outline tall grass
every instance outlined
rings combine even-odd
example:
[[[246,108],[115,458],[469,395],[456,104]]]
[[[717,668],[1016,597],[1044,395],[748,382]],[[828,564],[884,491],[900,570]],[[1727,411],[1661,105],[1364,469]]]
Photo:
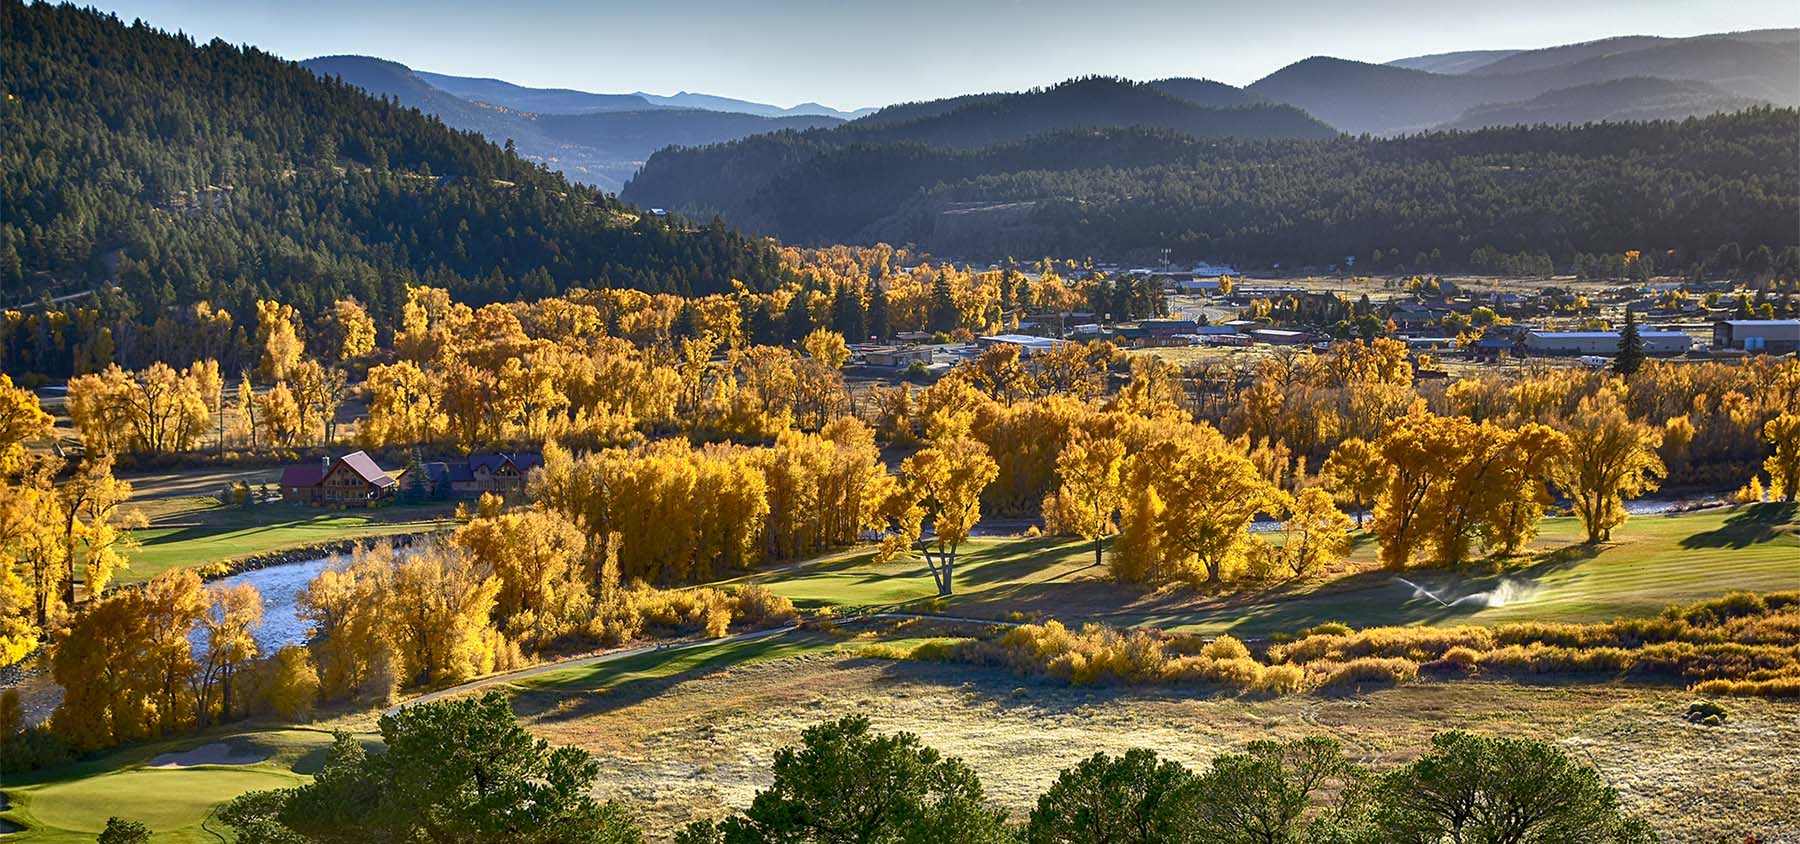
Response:
[[[1684,684],[1702,693],[1800,697],[1800,592],[1759,594],[1741,592],[1694,604],[1667,608],[1658,616],[1594,624],[1520,623],[1496,627],[1381,627],[1356,630],[1337,624],[1318,625],[1292,640],[1269,645],[1259,654],[1245,643],[1228,635],[1213,639],[1091,624],[1074,631],[1054,620],[1015,628],[993,640],[966,640],[953,646],[935,643],[931,653],[912,652],[910,657],[1002,666],[1079,685],[1165,683],[1216,685],[1241,691],[1279,694],[1311,689],[1410,682],[1424,673],[1443,678],[1594,674],[1625,681]]]

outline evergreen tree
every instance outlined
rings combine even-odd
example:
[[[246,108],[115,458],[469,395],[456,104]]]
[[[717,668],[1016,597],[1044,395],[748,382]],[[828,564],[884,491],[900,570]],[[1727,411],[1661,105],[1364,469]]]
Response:
[[[803,288],[795,292],[784,315],[782,325],[782,339],[788,343],[797,343],[813,330],[814,326],[808,304],[809,292]]]
[[[928,325],[933,332],[947,333],[955,330],[960,324],[960,313],[954,300],[948,274],[940,270],[933,283],[928,320]]]
[[[697,311],[691,302],[684,302],[671,326],[670,332],[673,339],[682,339],[693,338],[698,335]]]
[[[870,288],[867,320],[869,334],[885,342],[891,342],[889,304],[885,288],[877,282],[872,282]]]
[[[837,289],[834,302],[833,329],[844,336],[848,342],[855,343],[865,342],[868,337],[865,309],[860,296],[846,286],[841,286]]]
[[[1641,367],[1645,358],[1642,339],[1632,311],[1627,307],[1625,323],[1620,333],[1618,353],[1613,363],[1613,368],[1616,373],[1627,378],[1635,374]]]

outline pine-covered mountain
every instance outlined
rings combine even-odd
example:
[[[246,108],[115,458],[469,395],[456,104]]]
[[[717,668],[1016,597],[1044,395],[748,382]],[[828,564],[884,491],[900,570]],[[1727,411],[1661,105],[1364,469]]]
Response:
[[[386,325],[392,325],[409,284],[449,286],[464,301],[482,302],[545,294],[574,285],[700,292],[728,291],[733,278],[762,289],[774,284],[781,271],[772,249],[717,225],[696,229],[677,219],[647,216],[597,190],[575,184],[479,137],[252,48],[190,39],[73,6],[0,0],[0,26],[6,34],[0,68],[5,130],[0,139],[0,275],[8,308],[66,296],[61,308],[97,308],[121,359],[128,360],[145,327],[171,307],[205,301],[230,310],[243,325],[259,297],[276,297],[314,315],[342,296],[356,296]]]
[[[864,197],[819,197],[816,207],[788,209],[825,225],[819,230],[806,223],[795,229],[758,209],[756,198],[797,174],[835,166],[849,159],[893,161],[891,170],[852,174],[855,178],[899,186],[909,186],[907,160],[935,160],[940,151],[973,151],[1014,144],[1042,135],[1079,135],[1082,131],[1131,128],[1172,132],[1195,138],[1323,139],[1337,132],[1298,109],[1243,99],[1242,104],[1222,108],[1199,105],[1182,95],[1219,97],[1213,83],[1196,80],[1168,80],[1150,84],[1096,76],[1025,92],[969,95],[945,100],[894,105],[833,129],[758,135],[723,144],[662,150],[654,155],[620,195],[632,201],[708,214],[720,213],[768,232],[795,230],[808,240],[856,233],[867,212],[839,214],[845,204],[864,209]],[[887,196],[884,191],[873,191],[869,198]]]
[[[1268,101],[1294,105],[1347,132],[1388,135],[1442,128],[1476,128],[1518,122],[1587,122],[1645,117],[1682,117],[1736,110],[1757,103],[1800,107],[1800,29],[1776,29],[1678,38],[1627,36],[1533,50],[1472,51],[1411,57],[1379,65],[1320,56],[1293,63],[1246,87],[1245,91]],[[1659,84],[1604,85],[1625,80],[1656,80]]]
[[[1552,90],[1527,100],[1486,104],[1469,109],[1456,119],[1443,125],[1449,129],[1474,129],[1493,126],[1548,124],[1576,124],[1598,121],[1630,121],[1679,119],[1693,115],[1742,110],[1762,104],[1758,99],[1734,95],[1709,83],[1676,81],[1646,77],[1633,77]]]
[[[520,155],[562,172],[571,179],[616,192],[649,155],[664,146],[710,144],[766,132],[835,126],[844,120],[830,115],[802,113],[769,115],[692,107],[676,107],[672,103],[705,95],[680,95],[670,98],[639,94],[596,94],[574,90],[526,88],[499,80],[458,77],[415,71],[397,62],[362,56],[328,56],[301,63],[322,76],[334,77],[378,96],[393,97],[403,105],[437,117],[452,128],[479,133],[498,145],[511,141]],[[744,102],[745,106],[780,112],[776,107]]]
[[[1499,128],[1388,139],[1342,136],[1322,140],[1201,138],[1166,130],[1119,128],[1064,131],[973,149],[908,142],[831,145],[819,139],[850,130],[759,136],[711,148],[660,151],[626,189],[625,198],[722,213],[732,223],[794,243],[912,243],[934,253],[977,259],[1024,255],[1156,256],[1166,249],[1180,260],[1222,260],[1248,266],[1336,264],[1350,255],[1381,270],[1425,256],[1440,270],[1470,267],[1479,255],[1527,253],[1566,265],[1578,252],[1613,254],[1636,248],[1686,265],[1729,243],[1734,254],[1763,254],[1763,266],[1800,266],[1800,170],[1791,153],[1800,111],[1761,107],[1728,115],[1660,122]]]

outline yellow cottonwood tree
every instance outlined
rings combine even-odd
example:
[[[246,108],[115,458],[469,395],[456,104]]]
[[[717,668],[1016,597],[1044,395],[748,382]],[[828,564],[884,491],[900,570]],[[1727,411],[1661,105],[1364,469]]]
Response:
[[[1800,416],[1790,413],[1783,413],[1765,423],[1762,432],[1763,440],[1773,449],[1773,453],[1764,460],[1763,468],[1770,476],[1770,496],[1792,504],[1800,493],[1800,455]]]
[[[920,548],[941,597],[953,594],[953,578],[958,550],[980,519],[981,494],[998,474],[998,468],[984,444],[969,436],[954,436],[933,442],[904,461],[901,467],[905,485],[900,513],[895,519],[908,545],[923,542]],[[921,539],[922,517],[932,520],[933,535],[928,539]]]
[[[340,362],[348,362],[371,354],[375,349],[376,331],[374,322],[362,305],[352,298],[339,299],[334,303],[330,321],[335,342],[331,351]]]
[[[1582,520],[1589,544],[1609,540],[1613,529],[1628,519],[1623,501],[1657,489],[1665,469],[1656,449],[1661,441],[1659,429],[1628,417],[1616,387],[1583,398],[1563,431],[1568,439],[1567,458],[1551,466],[1551,479],[1573,500],[1575,513]]]
[[[1350,529],[1353,521],[1336,508],[1331,494],[1321,487],[1311,487],[1294,496],[1283,524],[1287,539],[1281,549],[1281,557],[1295,576],[1302,576],[1342,560],[1351,547]]]
[[[31,391],[15,387],[11,376],[0,372],[0,478],[13,477],[24,470],[26,457],[25,444],[31,441],[49,437],[53,429],[53,418],[42,410],[37,397]]]
[[[259,656],[259,647],[254,634],[263,621],[263,599],[255,586],[247,581],[231,585],[218,584],[207,589],[210,605],[199,621],[206,640],[206,657],[196,685],[198,711],[203,724],[210,723],[215,691],[220,721],[231,721],[237,690],[234,685],[237,675]]]
[[[1356,527],[1362,528],[1366,509],[1372,505],[1387,483],[1387,466],[1379,451],[1368,442],[1359,438],[1351,438],[1343,441],[1334,449],[1321,468],[1321,481],[1325,487],[1336,495],[1339,501],[1349,504],[1355,511]]]
[[[1054,497],[1058,522],[1076,534],[1093,543],[1095,566],[1102,565],[1103,539],[1115,530],[1114,515],[1119,509],[1124,492],[1122,475],[1126,446],[1116,438],[1077,435],[1070,440],[1057,457],[1056,471],[1060,484]]]
[[[583,619],[576,617],[591,608],[584,562],[588,539],[577,526],[558,511],[540,508],[524,508],[506,512],[487,512],[459,527],[451,541],[499,578],[495,611],[503,627],[525,642],[542,645]],[[498,511],[500,499],[488,494],[482,498],[482,511]]]
[[[257,342],[260,348],[259,373],[266,382],[280,381],[288,377],[288,372],[301,358],[304,348],[297,331],[298,312],[292,307],[272,300],[258,300],[257,305],[258,315]]]
[[[1276,489],[1259,473],[1255,465],[1209,426],[1199,426],[1199,435],[1179,438],[1137,455],[1134,459],[1157,462],[1155,481],[1160,497],[1169,503],[1158,516],[1156,528],[1168,545],[1181,550],[1204,571],[1206,584],[1221,584],[1226,569],[1242,561],[1252,541],[1248,528],[1256,513],[1269,507]]]

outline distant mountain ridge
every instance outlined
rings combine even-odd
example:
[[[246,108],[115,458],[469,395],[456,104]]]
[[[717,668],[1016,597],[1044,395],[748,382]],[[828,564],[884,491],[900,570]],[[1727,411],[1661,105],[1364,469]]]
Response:
[[[1506,121],[1585,123],[1606,120],[1688,117],[1741,109],[1751,104],[1800,105],[1800,29],[1770,29],[1684,37],[1624,36],[1539,49],[1470,51],[1408,57],[1377,65],[1318,56],[1289,65],[1246,87],[1251,93],[1302,108],[1346,131],[1388,135],[1436,129],[1506,125]],[[1539,106],[1519,108],[1528,101]]]
[[[338,77],[373,94],[393,97],[405,106],[436,116],[451,128],[477,132],[496,144],[511,141],[521,155],[557,169],[570,178],[616,192],[650,154],[668,145],[705,145],[765,132],[825,128],[843,123],[841,117],[807,112],[807,105],[788,109],[692,94],[662,97],[639,94],[598,94],[568,89],[529,88],[497,79],[460,77],[417,71],[396,62],[364,56],[324,56],[301,63],[320,76]],[[703,100],[757,107],[767,114],[672,105]]]

